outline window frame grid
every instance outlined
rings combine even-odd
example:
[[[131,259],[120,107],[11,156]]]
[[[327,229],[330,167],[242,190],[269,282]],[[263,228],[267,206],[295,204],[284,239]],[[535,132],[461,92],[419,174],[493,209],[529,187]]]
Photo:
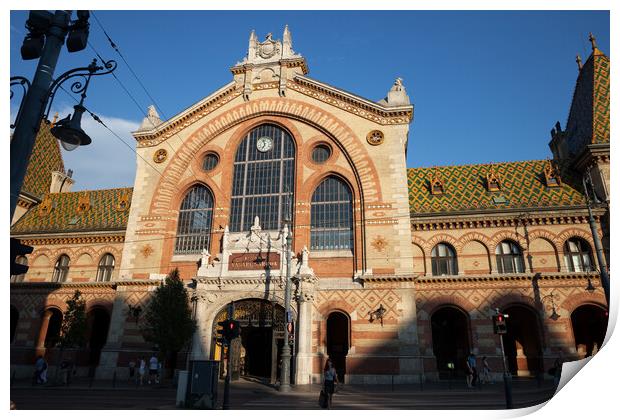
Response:
[[[311,200],[311,211],[310,224],[311,232],[310,249],[315,251],[332,250],[353,250],[354,246],[353,217],[353,195],[349,186],[338,177],[330,176],[322,181],[313,193]]]
[[[294,201],[295,159],[295,145],[292,136],[282,128],[271,124],[265,124],[251,130],[246,136],[238,148],[233,165],[233,175],[231,200],[230,231],[235,232],[247,231],[253,224],[255,216],[259,216],[261,225],[264,230],[281,230],[284,225],[284,206],[288,200],[291,215]],[[256,148],[256,141],[263,136],[270,136],[273,141],[273,149],[267,152],[259,152]]]
[[[210,244],[211,230],[213,221],[214,199],[210,189],[206,186],[202,184],[196,184],[187,192],[180,206],[179,214],[177,224],[174,252],[175,255],[185,255],[200,254],[203,249],[209,249]]]

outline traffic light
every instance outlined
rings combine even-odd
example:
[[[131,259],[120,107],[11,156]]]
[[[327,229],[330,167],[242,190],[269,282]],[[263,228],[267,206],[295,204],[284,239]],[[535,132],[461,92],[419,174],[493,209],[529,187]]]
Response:
[[[240,330],[241,330],[239,322],[235,320],[231,319],[229,319],[228,321],[227,319],[226,333],[226,337],[229,343],[240,335]]]
[[[27,273],[29,266],[22,264],[16,262],[17,257],[27,255],[33,252],[33,247],[23,244],[21,244],[20,240],[15,238],[10,238],[10,275],[19,275]]]
[[[219,326],[216,332],[217,335],[216,340],[218,344],[225,345],[227,344],[227,332],[228,324],[229,326],[228,320],[226,320],[218,322],[218,326]]]
[[[496,313],[498,314],[494,314],[492,318],[493,320],[494,333],[497,334],[506,334],[507,332],[506,319],[507,315],[500,313]]]

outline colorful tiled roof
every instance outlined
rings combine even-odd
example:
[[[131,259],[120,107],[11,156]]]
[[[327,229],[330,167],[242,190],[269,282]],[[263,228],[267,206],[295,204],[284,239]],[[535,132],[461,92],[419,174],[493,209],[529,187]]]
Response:
[[[435,213],[472,210],[550,207],[585,204],[585,199],[580,192],[563,181],[559,187],[547,187],[543,168],[549,163],[545,160],[526,161],[426,168],[413,168],[407,169],[410,213]],[[487,174],[490,168],[501,181],[499,191],[489,192],[487,186]],[[443,193],[432,195],[429,181],[436,177],[443,183]]]
[[[602,144],[610,142],[610,59],[596,47],[592,53],[580,71],[577,81],[566,126],[566,134],[570,152],[577,156],[586,144]]]
[[[119,230],[126,230],[133,188],[110,189],[56,193],[49,193],[44,196],[42,202],[28,211],[11,229],[11,234],[75,232]]]
[[[39,198],[50,191],[51,175],[51,171],[60,171],[64,172],[64,165],[58,140],[50,133],[50,127],[46,122],[42,122],[41,126],[34,145],[22,188],[22,191]]]

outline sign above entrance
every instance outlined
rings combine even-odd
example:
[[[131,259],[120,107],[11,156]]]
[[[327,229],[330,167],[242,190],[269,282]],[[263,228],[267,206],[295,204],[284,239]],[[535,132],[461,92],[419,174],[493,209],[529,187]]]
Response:
[[[270,252],[268,253],[232,253],[229,258],[229,264],[228,269],[232,271],[245,270],[253,270],[280,269],[280,255],[275,252]]]

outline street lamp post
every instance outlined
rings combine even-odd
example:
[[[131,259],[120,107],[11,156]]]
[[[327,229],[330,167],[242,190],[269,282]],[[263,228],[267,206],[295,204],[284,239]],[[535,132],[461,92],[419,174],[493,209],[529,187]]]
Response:
[[[10,216],[12,220],[29,162],[42,119],[47,118],[52,102],[59,87],[67,80],[78,77],[81,79],[71,84],[71,92],[81,95],[80,103],[74,107],[74,114],[60,121],[51,131],[54,136],[58,138],[65,149],[71,150],[80,145],[90,144],[90,139],[80,127],[81,116],[85,110],[83,104],[91,77],[111,73],[116,69],[116,62],[112,60],[102,63],[104,67],[98,66],[94,60],[89,66],[70,70],[54,80],[53,76],[62,46],[67,36],[67,48],[70,53],[83,50],[87,46],[89,13],[85,11],[77,11],[78,21],[70,21],[71,11],[58,10],[53,15],[47,11],[31,11],[27,23],[29,31],[21,50],[23,59],[40,58],[31,85],[24,77],[11,77],[11,86],[19,84],[24,88],[25,92],[18,111],[10,146]]]
[[[291,390],[290,381],[291,348],[289,343],[288,330],[288,323],[292,321],[292,314],[290,313],[291,293],[291,259],[292,236],[291,229],[288,229],[288,233],[286,239],[286,259],[287,263],[286,272],[285,295],[284,299],[285,313],[285,323],[284,340],[282,350],[282,359],[280,383],[279,391],[288,392]]]
[[[609,282],[609,275],[607,271],[603,255],[602,246],[595,220],[593,215],[590,197],[587,186],[588,183],[592,187],[592,191],[594,202],[599,202],[594,192],[590,172],[590,168],[587,168],[585,173],[582,178],[583,187],[586,197],[586,202],[588,210],[588,219],[593,239],[600,271],[601,284],[605,294],[607,305],[609,306],[610,299]]]
[[[68,31],[70,20],[70,11],[57,10],[51,18],[49,28],[45,34],[45,44],[31,85],[27,92],[22,104],[11,142],[10,153],[10,199],[11,211],[10,215],[12,219],[25,176],[29,160],[39,128],[43,111],[47,102],[48,91],[53,81],[53,75],[60,53],[61,49]]]

